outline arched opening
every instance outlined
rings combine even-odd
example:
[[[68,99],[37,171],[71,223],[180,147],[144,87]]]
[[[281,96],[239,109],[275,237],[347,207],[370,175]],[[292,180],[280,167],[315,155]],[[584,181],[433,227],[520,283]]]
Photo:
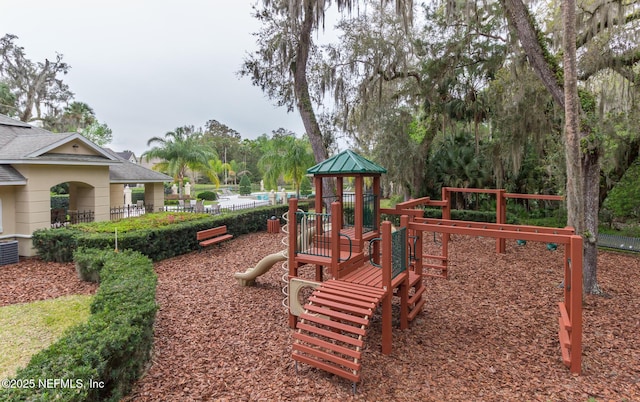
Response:
[[[87,183],[77,182],[63,182],[55,185],[50,188],[50,193],[51,223],[52,227],[59,227],[77,223],[92,222],[95,220],[95,188]]]

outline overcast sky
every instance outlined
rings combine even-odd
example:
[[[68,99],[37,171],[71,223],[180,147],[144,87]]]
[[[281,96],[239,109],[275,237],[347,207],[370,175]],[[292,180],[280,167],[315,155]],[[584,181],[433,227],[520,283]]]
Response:
[[[246,77],[241,79],[236,75],[246,54],[256,49],[255,39],[251,34],[259,29],[258,21],[251,16],[251,7],[255,0],[35,0],[0,0],[0,37],[9,32],[18,36],[17,45],[24,47],[27,58],[35,62],[54,57],[60,52],[72,70],[63,78],[75,95],[75,100],[90,104],[100,122],[105,123],[113,130],[113,141],[108,146],[117,151],[133,150],[138,156],[147,149],[147,140],[183,125],[203,126],[209,119],[214,119],[236,130],[245,138],[254,138],[282,127],[301,135],[304,131],[299,115],[274,106]]]

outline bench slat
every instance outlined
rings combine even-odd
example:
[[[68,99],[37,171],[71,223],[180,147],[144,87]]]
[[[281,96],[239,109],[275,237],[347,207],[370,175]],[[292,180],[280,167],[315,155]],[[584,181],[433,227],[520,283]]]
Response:
[[[233,235],[227,233],[227,225],[220,226],[210,229],[198,231],[196,237],[200,247],[204,247],[222,242],[223,241],[233,238]]]
[[[228,226],[224,225],[222,226],[217,227],[210,229],[203,230],[197,232],[197,240],[205,240],[215,236],[227,234],[227,227]]]
[[[233,238],[233,235],[229,234],[226,235],[217,237],[207,240],[200,242],[199,244],[204,247],[207,246],[221,242],[225,240]]]

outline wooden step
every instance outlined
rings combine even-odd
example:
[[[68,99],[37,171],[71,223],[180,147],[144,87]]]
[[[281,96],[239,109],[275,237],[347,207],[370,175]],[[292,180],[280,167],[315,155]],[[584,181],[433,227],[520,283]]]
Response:
[[[427,288],[423,286],[421,287],[416,289],[414,295],[413,295],[409,298],[408,303],[410,306],[415,304],[422,296],[426,289]]]
[[[413,321],[415,318],[421,311],[423,307],[427,300],[423,298],[412,308],[407,317],[408,321]]]
[[[380,298],[369,294],[363,294],[354,292],[347,289],[336,288],[330,287],[323,287],[321,294],[332,294],[338,296],[345,295],[345,293],[348,293],[350,298],[361,301],[371,303],[375,305],[377,304]]]
[[[358,325],[368,325],[369,321],[368,319],[334,310],[328,309],[316,305],[308,304],[303,307],[309,312],[321,314],[335,319],[352,322]]]
[[[323,289],[334,289],[339,290],[353,294],[365,296],[372,298],[372,302],[377,303],[380,298],[384,296],[385,290],[378,288],[372,288],[370,287],[348,282],[335,280],[331,280],[323,283]]]
[[[348,333],[354,334],[358,336],[364,336],[366,332],[361,326],[354,326],[346,324],[319,316],[306,313],[304,313],[298,318],[306,322],[310,322],[327,327],[342,331]]]
[[[308,355],[316,357],[327,362],[327,361],[342,366],[351,370],[360,370],[360,363],[358,363],[353,359],[348,359],[340,357],[335,354],[326,352],[320,349],[315,349],[300,343],[294,343],[293,348],[294,351],[302,352]]]
[[[360,382],[360,370],[346,370],[341,368],[307,356],[294,352],[292,354],[292,358],[297,361],[301,362],[325,371],[339,376],[355,383]]]
[[[331,280],[323,283],[313,291],[304,307],[304,311],[300,316],[296,327],[297,331],[293,336],[292,357],[295,361],[304,363],[347,379],[355,383],[360,381],[360,374],[361,366],[360,361],[364,344],[363,338],[369,326],[371,317],[384,294],[381,290],[335,280]]]
[[[364,343],[361,339],[348,336],[332,331],[320,328],[304,323],[298,322],[297,329],[303,330],[309,333],[320,335],[324,337],[352,345],[355,347],[359,348],[363,347]]]
[[[323,299],[317,298],[313,296],[309,297],[309,301],[315,304],[332,308],[341,311],[360,315],[361,317],[367,316],[372,314],[372,309],[365,308],[361,308],[354,306],[346,305],[339,302],[335,302]]]
[[[330,350],[333,350],[344,355],[352,357],[354,359],[360,359],[362,354],[359,348],[356,350],[333,343],[326,341],[316,337],[311,336],[296,332],[293,335],[294,339]]]

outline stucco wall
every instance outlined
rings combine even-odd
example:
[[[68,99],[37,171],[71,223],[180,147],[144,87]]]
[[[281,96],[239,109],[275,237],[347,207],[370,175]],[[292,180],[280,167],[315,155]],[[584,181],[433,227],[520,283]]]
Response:
[[[50,187],[67,181],[73,189],[72,194],[74,209],[82,210],[94,210],[96,221],[110,220],[109,201],[110,191],[108,166],[72,166],[40,165],[13,165],[23,176],[28,178],[27,185],[16,188],[15,207],[15,233],[21,235],[31,235],[35,230],[50,227]],[[30,256],[35,254],[29,241],[20,243],[20,255]]]
[[[124,204],[124,184],[110,184],[110,208],[118,207],[122,207]]]
[[[154,211],[155,212],[159,211],[164,205],[164,187],[163,183],[145,183],[145,204],[149,205],[153,205]]]
[[[12,235],[15,234],[15,186],[1,186],[0,191],[1,211],[0,232],[0,236]]]

